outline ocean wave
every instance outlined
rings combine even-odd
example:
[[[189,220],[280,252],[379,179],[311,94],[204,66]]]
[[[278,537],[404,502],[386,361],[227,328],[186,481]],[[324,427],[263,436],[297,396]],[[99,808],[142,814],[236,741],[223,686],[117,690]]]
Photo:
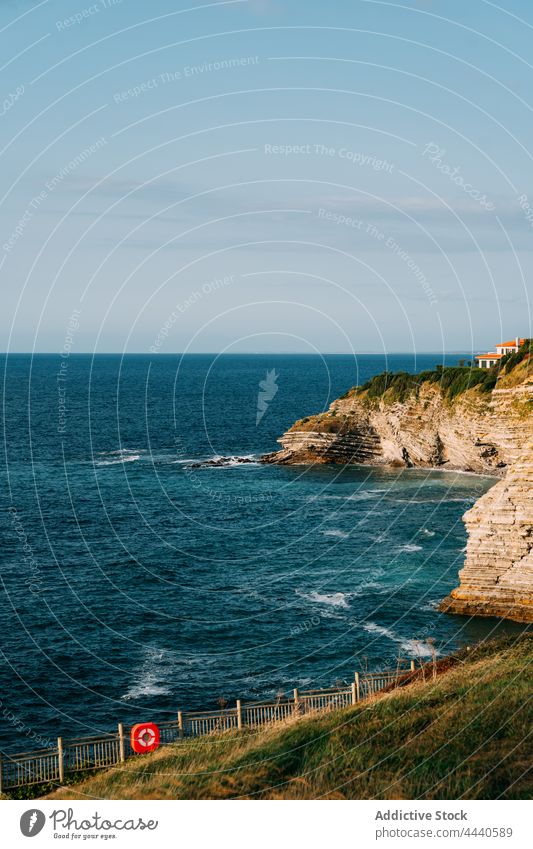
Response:
[[[413,553],[422,550],[422,546],[416,544],[410,543],[406,543],[408,544],[401,545],[398,549],[399,552],[406,553]]]
[[[138,453],[141,452],[141,449],[130,449],[122,448],[116,450],[108,451],[104,451],[98,452],[98,457],[120,457]]]
[[[144,659],[138,668],[134,673],[132,682],[126,693],[122,696],[122,700],[127,701],[148,696],[169,695],[172,691],[165,681],[172,677],[172,663],[165,652],[157,649],[147,650]]]
[[[432,537],[435,536],[435,531],[430,530],[426,528],[420,528],[420,533],[428,537]]]
[[[363,489],[357,491],[346,497],[346,500],[353,501],[358,501],[367,500],[383,494],[389,490],[379,489]]]
[[[154,696],[167,695],[171,693],[171,690],[167,687],[146,681],[144,681],[132,686],[122,697],[123,702],[148,696]]]
[[[332,529],[328,530],[322,531],[322,535],[336,537],[344,539],[349,537],[349,534],[345,532],[338,529]]]
[[[98,452],[93,458],[94,465],[99,466],[104,466],[120,464],[128,462],[134,462],[141,459],[141,455],[145,452],[139,449],[130,449],[123,448],[115,450]]]
[[[141,459],[141,454],[129,454],[115,459],[99,460],[95,460],[95,466],[109,466],[137,461]]]
[[[347,600],[348,595],[341,592],[333,593],[320,593],[316,591],[312,591],[308,593],[296,590],[297,595],[305,599],[314,603],[324,604],[329,606],[347,608],[349,607]]]
[[[397,634],[392,630],[386,627],[378,625],[379,624],[371,622],[363,625],[363,629],[369,633],[382,636],[398,644],[405,652],[414,657],[432,657],[434,649],[428,642],[414,638],[405,638]]]
[[[348,495],[326,494],[321,493],[316,495],[311,495],[306,497],[307,501],[339,500],[344,501],[366,501],[389,492],[389,489],[366,489],[358,490]]]

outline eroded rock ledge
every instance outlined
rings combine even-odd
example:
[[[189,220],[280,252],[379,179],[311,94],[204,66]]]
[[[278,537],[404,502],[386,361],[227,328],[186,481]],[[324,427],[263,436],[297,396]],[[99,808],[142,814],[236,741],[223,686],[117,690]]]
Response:
[[[460,585],[441,605],[441,610],[454,613],[502,617],[524,622],[533,622],[533,418],[531,414],[533,382],[526,376],[519,385],[506,386],[503,379],[491,393],[472,389],[451,401],[434,383],[422,383],[415,393],[401,402],[369,398],[360,390],[354,390],[332,404],[326,413],[300,420],[280,438],[281,450],[265,457],[262,461],[280,464],[329,463],[410,466],[468,471],[503,478],[463,516],[469,534],[464,568],[460,572]]]

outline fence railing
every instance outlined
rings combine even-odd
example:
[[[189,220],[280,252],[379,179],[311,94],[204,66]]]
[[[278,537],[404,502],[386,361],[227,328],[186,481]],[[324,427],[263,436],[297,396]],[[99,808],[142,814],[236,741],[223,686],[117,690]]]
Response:
[[[187,739],[222,733],[230,730],[259,729],[292,718],[316,712],[344,708],[371,697],[385,688],[397,686],[409,680],[415,665],[411,662],[410,671],[405,669],[368,674],[356,673],[354,683],[333,688],[302,691],[295,689],[292,698],[282,697],[271,703],[244,703],[238,700],[235,707],[211,711],[186,712],[178,711],[176,720],[157,723],[160,733],[160,744],[164,745]],[[129,734],[120,722],[116,734],[65,740],[58,738],[57,748],[39,750],[21,754],[0,756],[0,792],[32,785],[64,783],[66,776],[118,765],[136,754],[131,749]]]

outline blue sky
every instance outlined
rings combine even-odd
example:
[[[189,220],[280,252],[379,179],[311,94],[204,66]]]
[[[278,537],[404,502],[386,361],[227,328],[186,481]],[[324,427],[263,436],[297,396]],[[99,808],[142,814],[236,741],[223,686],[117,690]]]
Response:
[[[533,68],[530,63],[533,11],[530,3],[441,0],[413,2],[247,0],[227,3],[46,0],[38,3],[0,2],[2,97],[0,123],[2,350],[60,351],[74,310],[77,317],[73,351],[322,351],[477,350],[516,335],[532,335],[528,294],[532,272],[533,208]]]

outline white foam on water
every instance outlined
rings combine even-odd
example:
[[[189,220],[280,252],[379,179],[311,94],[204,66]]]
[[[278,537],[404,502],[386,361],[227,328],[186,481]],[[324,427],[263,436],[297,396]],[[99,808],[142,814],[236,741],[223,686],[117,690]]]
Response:
[[[349,606],[347,602],[347,595],[341,592],[333,593],[321,593],[314,591],[307,593],[296,590],[296,594],[307,600],[315,603],[324,604],[328,606],[337,607],[348,608]]]
[[[433,649],[431,645],[423,641],[419,641],[415,639],[405,640],[399,642],[403,650],[415,657],[424,657],[429,658],[433,656],[433,652],[436,655],[440,653],[435,649]]]
[[[98,452],[98,456],[105,457],[118,457],[130,455],[139,453],[140,449],[132,449],[122,448],[115,450]]]
[[[125,701],[140,698],[146,696],[156,696],[169,694],[171,690],[163,686],[153,683],[149,681],[145,681],[131,687],[122,698]]]
[[[129,455],[125,455],[119,458],[115,459],[103,460],[99,460],[95,461],[95,465],[100,467],[103,466],[109,466],[137,461],[142,458],[140,454],[133,454]]]
[[[404,553],[413,553],[422,550],[422,546],[416,544],[410,543],[406,543],[408,544],[403,545],[398,548],[398,551]]]
[[[376,623],[370,622],[363,625],[363,629],[369,633],[378,634],[398,644],[405,652],[414,657],[431,657],[434,650],[430,644],[421,640],[409,639],[403,637],[397,634],[392,630],[380,625]]]
[[[93,461],[96,466],[105,466],[125,463],[126,462],[134,462],[140,459],[143,451],[139,449],[130,449],[122,448],[117,450],[98,452],[98,454],[93,457]]]
[[[358,490],[348,495],[324,494],[308,496],[306,500],[311,501],[333,500],[352,501],[365,501],[389,492],[391,490],[385,489],[377,489],[364,489]]]
[[[172,675],[172,664],[164,651],[153,649],[145,652],[145,659],[134,673],[132,683],[122,699],[126,701],[148,696],[169,695],[172,691],[166,682]]]
[[[322,531],[322,535],[335,537],[340,538],[348,538],[349,534],[345,532],[338,529],[332,529],[328,530]]]
[[[227,458],[227,466],[233,466],[245,464],[250,465],[259,465],[258,459],[256,455],[239,455]]]
[[[388,490],[367,489],[363,489],[355,492],[348,496],[347,495],[347,500],[354,501],[358,501],[367,500],[381,494]]]

